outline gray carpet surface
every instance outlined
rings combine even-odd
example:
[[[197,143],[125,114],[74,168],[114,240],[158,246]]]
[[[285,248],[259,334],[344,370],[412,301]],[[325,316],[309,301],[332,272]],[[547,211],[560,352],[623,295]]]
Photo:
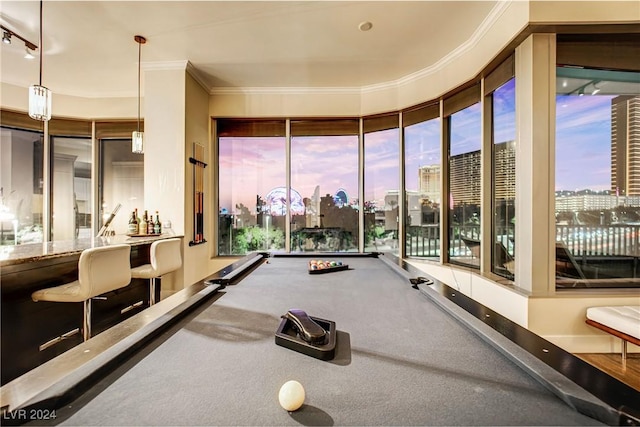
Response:
[[[506,358],[405,282],[385,264],[374,259],[344,258],[351,270],[319,275],[308,275],[306,258],[271,258],[250,275],[209,301],[124,364],[77,401],[58,411],[57,425],[335,425],[602,425],[598,421],[576,412]],[[277,345],[274,336],[283,314],[290,308],[302,309],[312,316],[335,321],[338,332],[335,360],[322,361]],[[301,382],[306,391],[305,405],[291,414],[278,405],[278,390],[291,378]]]

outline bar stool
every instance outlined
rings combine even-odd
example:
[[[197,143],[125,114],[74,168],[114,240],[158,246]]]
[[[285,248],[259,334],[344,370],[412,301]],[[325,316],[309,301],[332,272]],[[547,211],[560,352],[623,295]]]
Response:
[[[32,301],[67,302],[84,302],[83,319],[83,337],[86,342],[91,336],[91,299],[100,295],[126,286],[131,282],[130,254],[131,250],[130,245],[123,244],[92,248],[84,250],[81,254],[78,263],[78,280],[62,285],[32,292]],[[77,330],[66,334],[58,338],[63,339],[75,334]]]
[[[155,296],[156,292],[156,279],[166,274],[179,269],[182,264],[180,246],[181,248],[181,240],[178,238],[173,238],[169,239],[159,240],[152,243],[150,249],[150,264],[145,264],[131,269],[132,278],[149,279],[150,283],[149,294],[150,292],[149,305],[155,304],[156,300]]]

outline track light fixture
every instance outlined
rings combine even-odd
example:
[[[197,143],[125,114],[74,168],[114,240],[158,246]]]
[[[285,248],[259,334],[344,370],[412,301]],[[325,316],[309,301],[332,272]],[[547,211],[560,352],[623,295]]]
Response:
[[[51,119],[51,90],[43,86],[42,85],[42,69],[43,33],[43,1],[41,0],[40,3],[40,22],[39,37],[40,41],[39,58],[39,85],[31,85],[29,89],[29,116],[36,120],[43,121],[47,121]]]
[[[30,47],[25,46],[25,53],[24,58],[27,59],[32,59],[35,57],[29,48]]]
[[[140,93],[141,80],[140,75],[141,77],[140,69],[141,65],[141,45],[146,43],[146,38],[140,35],[135,35],[134,39],[138,44],[138,99],[137,97],[138,104],[137,131],[133,131],[132,136],[132,153],[142,154],[144,151],[144,137],[143,132],[140,131],[140,102],[141,98]]]
[[[595,95],[599,93],[601,89],[602,80],[592,80],[585,83],[568,93],[568,95],[576,95],[582,97],[586,95]],[[593,89],[590,88],[593,87]]]
[[[0,24],[0,28],[3,33],[2,42],[6,44],[12,44],[12,37],[16,36],[15,37],[23,42],[26,48],[32,51],[38,50],[38,47],[34,44],[12,30]]]

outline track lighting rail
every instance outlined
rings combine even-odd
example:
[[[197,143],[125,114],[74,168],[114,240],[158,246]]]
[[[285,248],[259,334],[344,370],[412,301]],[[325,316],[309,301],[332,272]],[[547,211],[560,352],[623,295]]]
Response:
[[[39,47],[37,45],[31,42],[17,33],[1,24],[0,28],[3,32],[3,41],[8,40],[8,44],[12,43],[10,38],[15,37],[20,40],[25,44],[25,47],[32,51],[36,51]]]

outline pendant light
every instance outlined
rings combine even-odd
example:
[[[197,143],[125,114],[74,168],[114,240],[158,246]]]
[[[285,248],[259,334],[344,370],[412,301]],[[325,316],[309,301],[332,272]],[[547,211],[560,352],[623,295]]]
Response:
[[[138,104],[137,127],[137,131],[133,131],[132,136],[132,152],[135,153],[142,154],[144,150],[143,132],[140,131],[140,102],[141,98],[140,93],[140,88],[141,84],[140,81],[141,75],[140,71],[141,57],[141,45],[146,43],[146,39],[142,36],[138,35],[134,35],[134,39],[138,44],[138,99],[137,97]]]
[[[35,120],[46,121],[51,120],[51,90],[43,86],[42,85],[42,64],[43,42],[43,11],[43,1],[41,0],[40,3],[40,20],[39,43],[39,85],[31,85],[29,89],[29,116]]]

